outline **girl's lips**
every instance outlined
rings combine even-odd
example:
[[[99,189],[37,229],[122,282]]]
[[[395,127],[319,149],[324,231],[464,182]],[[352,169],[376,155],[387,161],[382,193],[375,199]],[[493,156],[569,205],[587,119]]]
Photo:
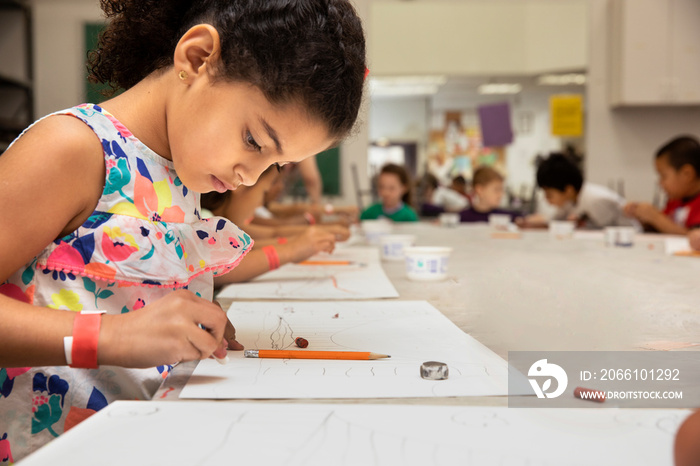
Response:
[[[222,193],[226,192],[229,188],[223,182],[213,175],[211,175],[211,178],[212,184],[214,188],[217,192]]]

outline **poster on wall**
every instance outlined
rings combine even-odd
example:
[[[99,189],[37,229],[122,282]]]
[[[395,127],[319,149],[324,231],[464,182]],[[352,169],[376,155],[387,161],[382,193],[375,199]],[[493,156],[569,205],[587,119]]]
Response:
[[[513,140],[513,133],[511,125],[511,118],[510,105],[507,103],[497,103],[495,104],[483,105],[478,107],[478,113],[482,136],[483,144],[489,147],[501,147],[511,143]]]
[[[433,113],[432,124],[428,144],[428,163],[427,170],[432,174],[437,177],[441,184],[449,186],[456,176],[462,176],[469,181],[475,169],[482,165],[494,166],[505,173],[505,162],[502,147],[487,146],[484,142],[484,130],[476,110],[471,111],[437,111]],[[499,132],[499,139],[503,139],[504,128],[501,121],[497,121],[498,127],[489,126]],[[507,128],[511,128],[509,119]],[[512,139],[512,130],[509,130]]]
[[[550,98],[550,110],[551,132],[553,136],[568,137],[581,137],[583,133],[583,96],[580,94],[568,94],[566,95],[552,95]]]

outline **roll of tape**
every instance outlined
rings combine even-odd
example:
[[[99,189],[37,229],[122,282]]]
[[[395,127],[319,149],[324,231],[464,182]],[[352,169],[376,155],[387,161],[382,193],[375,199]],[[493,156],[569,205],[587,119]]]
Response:
[[[423,379],[434,380],[443,380],[448,378],[449,374],[448,366],[444,363],[435,361],[427,361],[422,364],[420,368],[420,374]]]

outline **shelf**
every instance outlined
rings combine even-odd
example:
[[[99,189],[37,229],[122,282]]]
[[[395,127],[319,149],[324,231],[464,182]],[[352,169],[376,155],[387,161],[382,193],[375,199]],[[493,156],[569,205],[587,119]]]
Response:
[[[0,8],[14,8],[29,9],[30,7],[28,2],[27,1],[19,0],[0,0]]]
[[[21,80],[16,78],[7,77],[0,74],[0,87],[13,87],[21,89],[29,92],[32,88],[31,82],[25,80]]]

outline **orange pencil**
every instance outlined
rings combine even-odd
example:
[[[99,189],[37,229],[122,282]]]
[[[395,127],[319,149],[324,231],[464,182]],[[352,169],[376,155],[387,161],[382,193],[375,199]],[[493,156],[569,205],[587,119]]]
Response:
[[[696,257],[700,256],[700,251],[677,251],[673,253],[674,256],[689,257]]]
[[[385,358],[389,358],[389,355],[381,354],[370,352],[336,351],[312,351],[290,350],[244,350],[244,357],[249,358],[270,358],[293,359],[317,359],[340,360],[371,360]]]
[[[350,265],[355,263],[352,261],[338,260],[305,260],[298,263],[300,265]]]

